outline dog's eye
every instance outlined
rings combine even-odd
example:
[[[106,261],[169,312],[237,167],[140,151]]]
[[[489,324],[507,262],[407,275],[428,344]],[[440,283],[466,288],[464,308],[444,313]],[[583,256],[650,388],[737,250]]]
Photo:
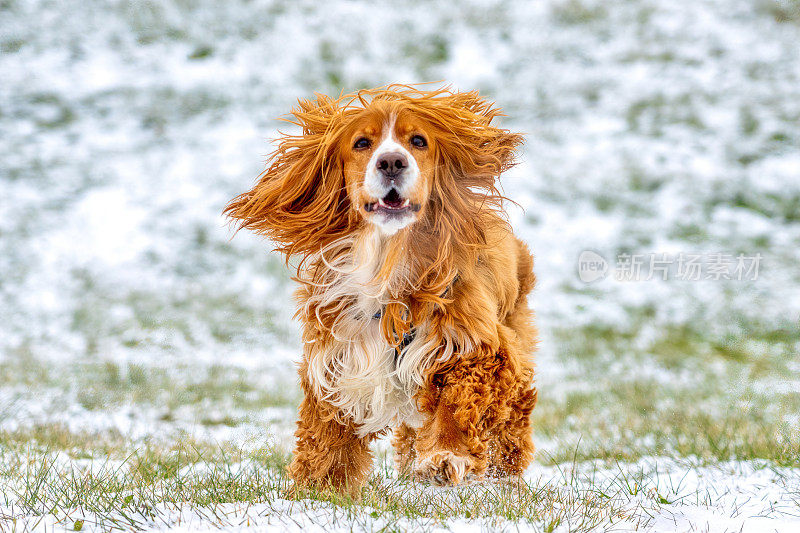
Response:
[[[357,150],[361,150],[364,149],[369,148],[370,144],[370,140],[364,137],[361,137],[354,142],[353,148]]]
[[[413,146],[419,148],[423,148],[427,146],[427,142],[425,138],[423,136],[419,135],[415,135],[411,137],[410,142]]]

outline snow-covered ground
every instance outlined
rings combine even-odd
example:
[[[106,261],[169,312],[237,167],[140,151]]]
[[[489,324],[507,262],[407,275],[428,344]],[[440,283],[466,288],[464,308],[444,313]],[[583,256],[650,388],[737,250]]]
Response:
[[[541,398],[537,444],[560,463],[562,450],[582,445],[605,459],[617,452],[632,470],[643,455],[663,454],[664,471],[681,472],[670,460],[701,454],[704,466],[688,469],[686,490],[713,496],[659,505],[650,521],[616,523],[658,531],[792,530],[800,510],[797,468],[752,470],[754,457],[797,466],[785,457],[800,452],[800,44],[800,5],[794,0],[601,1],[595,0],[424,2],[327,2],[264,0],[132,2],[0,0],[0,432],[11,433],[57,424],[71,434],[120,432],[130,443],[185,437],[239,443],[266,432],[277,447],[289,448],[296,391],[292,363],[300,352],[287,272],[265,243],[241,232],[233,239],[220,213],[228,199],[252,185],[283,115],[299,97],[388,84],[443,80],[461,89],[478,88],[507,112],[503,125],[527,134],[521,164],[504,176],[511,221],[534,252],[539,286],[532,299],[542,335],[538,380]],[[679,256],[700,255],[705,279],[721,257],[733,275],[737,256],[760,257],[757,280],[680,280]],[[651,259],[667,259],[669,270],[636,282],[614,279],[631,255],[644,260],[644,279]],[[586,284],[578,274],[578,257],[588,249],[608,262],[608,277]],[[331,505],[320,503],[319,519],[303,519],[305,506],[283,502],[301,528],[324,527]],[[774,454],[756,430],[765,426],[789,452]],[[724,442],[702,443],[691,435],[719,429]],[[379,529],[384,523],[365,514],[363,529]],[[463,518],[453,528],[482,523]],[[255,524],[264,508],[251,506]]]
[[[14,525],[19,532],[27,528],[45,530],[73,529],[78,520],[82,531],[105,531],[119,523],[133,522],[144,531],[195,531],[216,530],[244,532],[257,531],[381,531],[387,528],[398,531],[542,531],[550,522],[556,531],[585,530],[586,524],[593,524],[594,531],[705,531],[790,532],[800,529],[800,515],[797,511],[797,485],[800,480],[796,471],[732,462],[709,466],[692,466],[656,458],[646,458],[625,468],[600,469],[590,464],[561,467],[532,467],[526,477],[529,496],[536,502],[538,492],[558,492],[554,506],[539,510],[542,520],[512,520],[503,516],[470,516],[469,511],[475,497],[493,498],[492,488],[439,489],[407,483],[402,487],[417,500],[434,499],[457,509],[454,516],[393,516],[366,505],[354,513],[328,502],[309,499],[291,500],[278,492],[267,493],[257,502],[241,501],[200,507],[189,502],[177,502],[155,506],[143,514],[121,505],[121,512],[101,515],[83,509],[63,507],[58,514],[20,517]],[[580,504],[598,492],[615,495],[603,508],[588,512],[592,504]],[[0,507],[0,513],[14,514],[14,507]],[[509,489],[505,497],[512,502],[514,489]],[[114,465],[103,464],[103,468],[114,472]],[[231,465],[233,471],[247,466]],[[396,484],[383,490],[398,490]]]

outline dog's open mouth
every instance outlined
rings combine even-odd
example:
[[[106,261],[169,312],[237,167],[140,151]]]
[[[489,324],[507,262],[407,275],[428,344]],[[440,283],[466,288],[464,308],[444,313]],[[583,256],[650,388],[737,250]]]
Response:
[[[409,212],[416,212],[420,210],[420,204],[411,203],[409,199],[401,196],[395,188],[392,188],[388,194],[376,202],[368,203],[364,205],[366,212],[377,212],[390,215],[400,215]]]

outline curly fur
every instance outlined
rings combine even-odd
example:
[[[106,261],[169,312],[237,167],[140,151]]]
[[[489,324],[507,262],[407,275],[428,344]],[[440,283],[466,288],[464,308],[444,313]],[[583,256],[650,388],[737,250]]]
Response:
[[[500,112],[475,92],[429,91],[407,86],[389,86],[332,99],[326,96],[300,101],[290,122],[303,129],[300,135],[283,135],[269,165],[252,190],[233,199],[224,212],[239,225],[271,238],[288,259],[297,257],[298,315],[303,324],[304,355],[299,371],[305,397],[300,408],[295,456],[288,470],[299,486],[318,485],[356,494],[371,469],[369,441],[393,427],[399,469],[438,484],[456,484],[466,479],[520,474],[531,460],[530,414],[536,402],[532,356],[536,335],[526,297],[535,284],[531,256],[524,244],[514,237],[502,214],[503,198],[496,186],[496,178],[511,165],[522,136],[491,125]],[[422,206],[412,224],[389,236],[380,232],[364,206],[365,156],[353,152],[354,135],[394,135],[401,143],[412,131],[426,134],[430,146],[412,152],[421,171],[414,193]]]

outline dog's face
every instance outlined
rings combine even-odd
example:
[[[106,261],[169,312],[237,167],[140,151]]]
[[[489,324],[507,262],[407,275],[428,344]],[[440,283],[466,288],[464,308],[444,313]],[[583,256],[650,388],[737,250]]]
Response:
[[[351,120],[346,131],[342,157],[346,185],[351,204],[368,222],[375,225],[382,233],[390,235],[410,225],[417,219],[428,202],[434,177],[436,141],[433,127],[411,110],[402,106],[388,110],[383,106],[370,106]]]
[[[315,255],[326,246],[360,231],[377,229],[384,235],[414,234],[414,228],[425,228],[426,234],[459,234],[452,237],[463,242],[479,240],[482,229],[477,212],[501,206],[502,198],[494,181],[511,163],[522,136],[491,125],[500,112],[474,92],[453,92],[447,89],[426,91],[410,87],[394,86],[344,95],[334,99],[319,94],[315,100],[300,100],[289,121],[303,129],[299,135],[283,134],[268,166],[253,189],[233,199],[224,212],[242,226],[272,238],[287,255]]]

